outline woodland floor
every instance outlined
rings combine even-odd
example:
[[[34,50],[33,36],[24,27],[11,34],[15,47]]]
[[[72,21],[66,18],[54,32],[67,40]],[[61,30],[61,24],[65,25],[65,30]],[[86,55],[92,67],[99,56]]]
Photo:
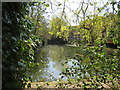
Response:
[[[84,86],[83,82],[79,82],[79,84],[77,81],[77,84],[74,80],[72,83],[70,83],[66,81],[59,81],[61,82],[56,81],[52,81],[48,82],[39,82],[31,83],[31,89],[28,89],[27,86],[25,90],[32,90],[33,88],[38,90],[50,88],[48,89],[52,88],[56,88],[54,89],[57,90],[57,88],[61,88],[62,86],[62,88],[66,88],[71,89],[69,88],[73,89],[76,88],[77,89],[84,88]],[[112,84],[111,83],[103,84],[105,83],[100,83],[100,86],[99,84],[98,89],[103,89],[101,88],[110,89],[111,88],[112,90]],[[85,83],[90,85],[86,86],[86,88],[94,88],[96,87],[92,87],[91,82],[87,82],[89,81],[85,82]],[[119,87],[120,89],[120,84]],[[61,84],[61,87],[60,86]],[[37,89],[38,88],[40,89]]]

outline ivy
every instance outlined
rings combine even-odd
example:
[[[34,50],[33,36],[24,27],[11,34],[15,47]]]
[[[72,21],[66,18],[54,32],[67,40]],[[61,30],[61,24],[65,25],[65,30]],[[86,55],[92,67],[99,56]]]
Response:
[[[9,3],[6,2],[2,3],[2,23],[2,32],[3,30],[2,37],[3,46],[2,47],[3,51],[2,56],[3,54],[2,67],[2,77],[3,75],[2,82],[2,88],[6,90],[7,89],[16,89],[18,90],[24,88],[28,81],[32,81],[31,80],[26,73],[26,69],[27,70],[32,67],[37,64],[33,63],[35,62],[34,57],[35,53],[35,49],[41,44],[41,38],[39,37],[34,33],[33,33],[35,26],[32,19],[30,19],[29,12],[29,8],[33,5],[34,7],[35,3],[33,2],[34,3],[28,2],[30,3],[24,2],[11,2]],[[28,84],[28,87],[30,87],[30,84]]]

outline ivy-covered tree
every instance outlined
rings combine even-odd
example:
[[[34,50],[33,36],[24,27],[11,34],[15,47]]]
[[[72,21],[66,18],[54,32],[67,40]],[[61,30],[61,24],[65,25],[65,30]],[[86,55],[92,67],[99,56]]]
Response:
[[[2,61],[2,87],[3,89],[8,88],[22,88],[23,86],[23,81],[21,76],[18,76],[22,74],[18,72],[18,67],[21,67],[18,64],[19,59],[20,61],[19,53],[16,51],[19,51],[19,47],[15,47],[17,46],[17,43],[20,38],[20,27],[18,27],[20,22],[20,19],[24,16],[22,16],[24,11],[25,13],[25,8],[27,5],[26,3],[22,4],[24,3],[2,3],[2,32],[3,30],[2,36],[2,40],[3,44],[2,47],[3,51],[2,56],[3,56]],[[15,82],[17,82],[18,80],[19,84]]]
[[[30,15],[30,8],[34,7],[36,3],[32,2],[5,2],[3,3],[2,4],[2,42],[3,42],[2,49],[3,50],[2,57],[3,55],[2,62],[2,83],[3,87],[1,87],[5,90],[10,89],[15,89],[19,90],[20,89],[25,88],[26,82],[31,80],[26,73],[26,70],[28,70],[34,66],[35,65],[34,60],[35,50],[37,47],[37,45],[41,43],[40,37],[38,37],[36,33],[39,32],[35,29],[36,27],[36,23],[42,22],[44,20],[41,20],[43,17],[39,20],[39,22],[32,20],[36,18],[31,18]],[[30,84],[27,85],[30,87]],[[39,15],[41,15],[40,13]]]

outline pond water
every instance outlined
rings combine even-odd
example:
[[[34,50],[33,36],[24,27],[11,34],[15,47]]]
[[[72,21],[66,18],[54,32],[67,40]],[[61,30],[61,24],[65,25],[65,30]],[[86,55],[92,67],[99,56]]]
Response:
[[[46,46],[45,46],[41,48],[38,49],[35,59],[36,59],[36,63],[39,63],[40,64],[39,67],[34,67],[34,69],[29,72],[29,74],[31,77],[33,81],[53,81],[58,79],[62,76],[60,74],[64,68],[74,65],[72,63],[72,61],[76,60],[74,58],[77,53],[75,52],[79,51],[78,47],[74,47],[63,45],[48,45]],[[67,78],[68,77],[64,77],[63,80],[66,80]],[[67,65],[64,65],[65,62],[67,62]]]
[[[64,45],[47,45],[41,48],[38,48],[37,53],[35,57],[35,60],[38,65],[38,66],[35,67],[31,70],[27,72],[30,77],[31,77],[32,81],[36,82],[41,81],[54,81],[61,78],[61,71],[62,73],[63,69],[68,68],[72,66],[74,66],[73,60],[75,62],[77,62],[77,60],[76,56],[79,55],[83,56],[83,52],[84,53],[80,47],[76,47]],[[108,54],[111,55],[113,54],[114,49],[110,49],[108,48],[106,49]],[[90,64],[91,63],[89,58],[87,56],[84,61],[84,62],[88,62],[89,66]],[[99,66],[99,63],[101,63],[101,66],[104,61],[103,62],[99,62],[99,60],[97,60]],[[64,77],[61,79],[66,80],[67,80],[67,77]],[[74,77],[69,77],[72,78],[76,78]],[[116,54],[118,53],[117,51]],[[79,63],[81,64],[80,61]]]

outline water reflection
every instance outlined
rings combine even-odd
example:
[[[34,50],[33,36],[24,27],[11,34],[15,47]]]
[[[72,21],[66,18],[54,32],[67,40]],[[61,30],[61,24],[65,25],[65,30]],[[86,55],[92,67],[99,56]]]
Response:
[[[31,77],[33,81],[47,81],[56,80],[60,78],[61,77],[60,74],[64,68],[71,66],[72,66],[72,61],[75,60],[70,58],[74,58],[74,57],[76,54],[76,49],[71,47],[68,47],[64,45],[63,46],[57,45],[48,45],[46,46],[45,46],[41,48],[40,47],[36,55],[35,60],[36,58],[36,63],[39,63],[40,64],[39,67],[35,68],[34,70],[29,72],[29,74]],[[65,62],[68,62],[68,65],[64,65]],[[65,77],[62,79],[66,80],[67,78]]]
[[[51,81],[59,79],[61,77],[60,74],[63,70],[64,69],[68,67],[74,66],[74,69],[76,65],[72,62],[74,61],[75,62],[79,62],[76,64],[80,64],[77,66],[80,66],[82,70],[83,68],[84,70],[85,65],[87,67],[89,66],[98,69],[96,68],[100,68],[102,67],[104,62],[109,62],[104,60],[102,61],[98,60],[98,62],[96,57],[92,59],[93,55],[91,56],[88,56],[89,51],[85,53],[84,48],[74,47],[68,46],[62,45],[64,46],[56,45],[49,45],[45,46],[41,48],[40,47],[37,53],[35,59],[37,64],[38,63],[39,63],[39,67],[35,67],[29,72],[28,72],[31,77],[33,81],[37,82],[38,81]],[[110,55],[119,57],[120,53],[120,50],[113,49],[107,48],[103,48],[107,54],[104,56],[109,57],[111,57],[111,61],[113,59]],[[90,72],[88,73],[86,69],[85,75],[90,77],[90,75],[94,75],[95,73]],[[93,66],[92,62],[95,62],[97,66],[95,67],[94,67],[95,65]],[[83,79],[84,75],[80,70],[81,76]],[[64,77],[63,80],[66,80],[67,78],[68,77]],[[108,65],[108,67],[110,67],[109,64],[104,64],[106,65],[104,66]],[[97,51],[99,55],[100,50]],[[117,63],[116,65],[120,62],[115,62]],[[76,77],[72,77],[70,78],[74,78]],[[96,54],[93,54],[95,55],[97,54],[95,51]],[[102,69],[99,70],[101,71],[104,69],[100,70]],[[107,72],[105,71],[104,71],[102,72]],[[66,63],[68,64],[63,64]],[[107,70],[106,68],[105,70]],[[78,75],[78,72],[77,73]]]

